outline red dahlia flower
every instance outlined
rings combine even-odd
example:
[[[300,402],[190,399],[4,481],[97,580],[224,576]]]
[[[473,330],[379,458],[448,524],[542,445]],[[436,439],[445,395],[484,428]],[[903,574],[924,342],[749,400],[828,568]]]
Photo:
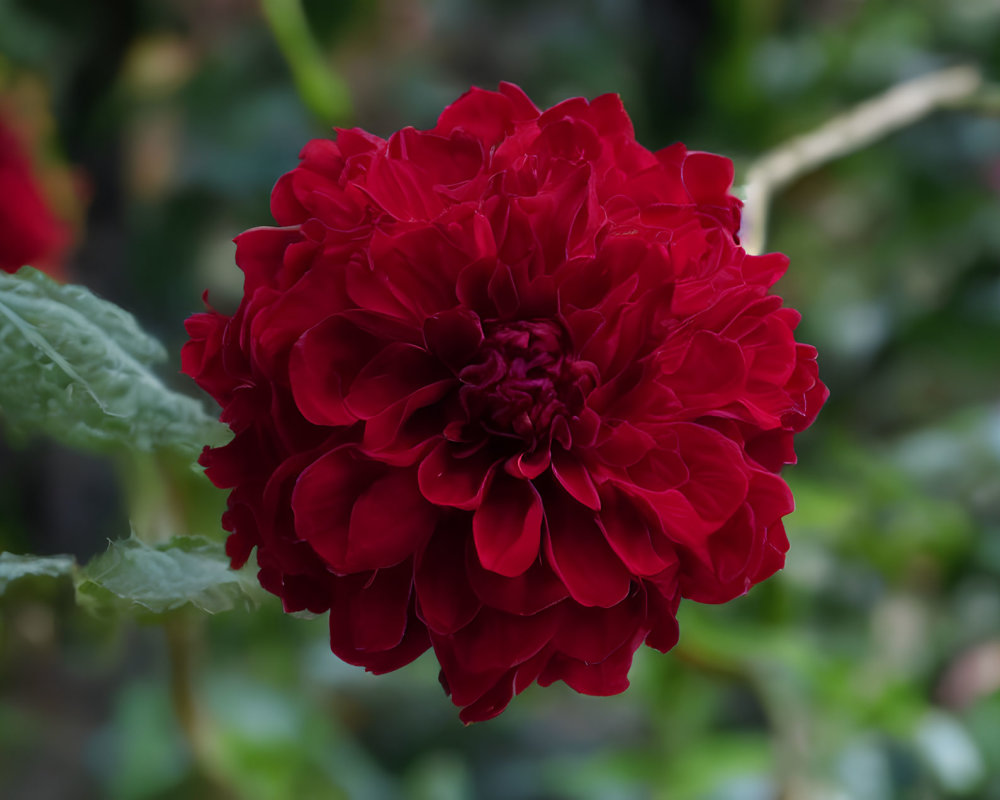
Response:
[[[405,129],[384,140],[354,128],[306,145],[300,166],[279,180],[271,198],[278,227],[252,229],[237,238],[237,262],[246,275],[243,302],[231,318],[212,310],[189,318],[183,370],[219,401],[236,438],[202,457],[211,479],[230,493],[228,553],[238,568],[256,547],[262,585],[282,598],[286,610],[330,611],[331,648],[341,659],[379,673],[399,669],[431,646],[441,665],[441,680],[467,722],[492,717],[529,684],[561,680],[582,693],[605,695],[624,691],[633,653],[642,642],[666,652],[677,642],[676,610],[681,597],[714,604],[739,596],[782,566],[788,543],[781,523],[793,500],[778,471],[794,460],[792,437],[811,423],[826,397],[812,347],[794,342],[798,314],[767,291],[787,266],[784,255],[748,256],[737,243],[740,203],[728,193],[733,173],[730,160],[675,145],[653,154],[638,144],[618,96],[569,100],[541,113],[517,86],[502,84],[498,93],[474,89],[445,109],[432,131]]]
[[[63,256],[71,238],[70,228],[53,214],[34,173],[30,159],[15,134],[0,119],[0,269],[11,274],[27,264],[57,275],[60,271]]]

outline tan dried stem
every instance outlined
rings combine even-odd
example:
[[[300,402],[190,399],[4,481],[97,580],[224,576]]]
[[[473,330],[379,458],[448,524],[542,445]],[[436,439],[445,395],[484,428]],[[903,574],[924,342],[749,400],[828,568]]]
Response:
[[[200,640],[198,623],[184,614],[176,614],[163,621],[167,644],[170,670],[170,695],[177,720],[191,753],[195,766],[211,788],[213,796],[221,800],[240,800],[240,796],[220,767],[215,734],[203,711],[195,690],[195,659]]]
[[[942,69],[899,84],[835,117],[811,132],[791,139],[756,159],[748,169],[743,191],[745,204],[741,238],[745,250],[756,255],[762,252],[765,244],[768,212],[774,194],[803,175],[837,158],[856,151],[893,132],[914,123],[938,109],[962,105],[983,88],[983,76],[976,67],[966,65]]]

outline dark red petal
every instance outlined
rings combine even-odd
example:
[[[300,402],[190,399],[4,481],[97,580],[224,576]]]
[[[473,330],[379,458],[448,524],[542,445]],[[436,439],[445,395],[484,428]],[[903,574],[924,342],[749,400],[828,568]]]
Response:
[[[402,640],[395,648],[382,651],[357,651],[331,613],[330,624],[332,652],[346,663],[365,667],[366,671],[381,674],[394,671],[412,662],[430,647],[430,640],[425,626],[415,617],[411,611]]]
[[[296,483],[291,502],[295,517],[295,530],[336,572],[345,573],[394,566],[420,549],[432,533],[437,519],[437,511],[419,494],[413,470],[386,468],[359,460],[344,447],[324,455],[303,471]]]
[[[447,377],[434,357],[421,348],[407,343],[395,342],[388,345],[362,368],[351,385],[345,404],[350,411],[363,419],[374,417],[393,404],[408,397],[420,389]]]
[[[426,320],[423,329],[425,341],[429,350],[446,364],[454,370],[459,370],[468,363],[476,353],[483,340],[483,333],[478,316],[472,311],[462,308],[457,308],[437,313]]]
[[[348,410],[344,402],[346,391],[355,377],[383,346],[379,340],[359,329],[353,324],[338,316],[326,320],[306,331],[293,347],[289,362],[289,379],[296,404],[306,419],[318,425],[350,425],[358,418]]]
[[[640,576],[656,575],[677,562],[676,553],[664,544],[662,527],[656,522],[655,515],[640,498],[631,497],[613,487],[602,487],[603,508],[599,521],[609,544],[628,569],[634,574]]]
[[[360,451],[374,460],[394,466],[411,466],[419,461],[432,446],[442,427],[442,409],[435,405],[453,389],[453,381],[442,381],[419,389],[407,398],[394,404],[378,415],[365,422]]]
[[[610,608],[589,608],[567,603],[564,613],[564,618],[553,640],[553,648],[561,654],[588,663],[597,663],[607,658],[624,644],[634,638],[638,630],[644,625],[647,614],[645,592],[637,589],[625,600]]]
[[[522,89],[515,84],[509,82],[501,81],[499,84],[499,91],[512,102],[514,111],[513,120],[520,121],[537,118],[539,114],[539,110]]]
[[[417,556],[414,582],[417,599],[417,613],[429,628],[437,633],[444,634],[454,633],[472,620],[478,613],[482,604],[471,588],[465,568],[465,541],[468,536],[467,522],[436,533],[423,551]]]
[[[676,615],[680,600],[680,591],[675,582],[665,585],[654,585],[647,582],[647,601],[649,618],[653,628],[644,640],[647,645],[661,652],[667,652],[675,646],[679,637],[679,628],[676,619]]]
[[[485,450],[478,450],[465,458],[456,457],[455,452],[458,448],[455,444],[442,440],[422,461],[418,471],[418,479],[420,490],[425,498],[436,505],[450,506],[471,511],[480,505],[491,469],[496,463]]]
[[[546,538],[546,550],[549,563],[565,585],[572,598],[582,605],[609,607],[621,602],[629,593],[631,575],[609,545],[598,525],[593,512],[572,501],[550,502],[546,499],[546,516],[549,534]]]
[[[557,448],[552,453],[552,471],[559,482],[577,501],[594,510],[599,510],[601,506],[600,497],[588,470],[574,455],[568,453],[564,450]]]
[[[431,220],[445,209],[441,198],[428,183],[418,167],[406,162],[385,158],[377,158],[372,161],[364,184],[357,187],[375,204],[396,219],[402,221]]]
[[[533,615],[569,597],[566,588],[547,565],[537,560],[522,574],[511,579],[485,569],[480,563],[474,542],[469,539],[466,549],[466,568],[472,588],[483,603],[496,609],[519,615]]]
[[[534,656],[505,673],[495,681],[494,686],[482,694],[479,698],[462,709],[459,716],[462,721],[467,724],[493,718],[502,712],[509,703],[513,696],[521,692],[537,678],[551,656],[545,648]]]
[[[506,318],[514,315],[519,306],[519,300],[518,293],[511,270],[507,265],[502,263],[497,265],[488,283],[487,291],[489,298],[501,318]]]
[[[514,695],[517,670],[511,669],[506,672],[495,682],[493,686],[477,699],[463,708],[459,714],[460,720],[467,725],[472,723],[485,721],[496,717],[507,707]]]
[[[484,152],[481,143],[474,138],[455,133],[448,137],[440,136],[428,131],[419,131],[411,127],[402,129],[391,137],[387,144],[387,155],[392,159],[405,160],[420,167],[425,172],[425,181],[439,191],[444,187],[450,187],[473,179],[482,168]]]
[[[739,507],[746,495],[748,485],[747,468],[739,446],[719,433],[703,426],[691,424],[681,424],[673,427],[678,437],[679,451],[690,473],[690,477],[681,490],[690,501],[701,518],[710,521],[724,521]]]
[[[539,446],[533,451],[510,457],[505,463],[505,468],[509,474],[516,478],[531,480],[535,479],[547,469],[551,462],[551,452],[549,448],[544,446]]]
[[[589,116],[598,133],[603,136],[618,136],[630,139],[634,137],[634,130],[630,119],[624,107],[620,96],[616,94],[605,94],[597,97],[589,103]]]
[[[481,140],[487,149],[501,141],[513,129],[514,103],[504,95],[474,87],[445,109],[440,116],[434,131],[445,136],[455,130],[461,130]]]
[[[653,437],[627,422],[620,422],[610,429],[597,447],[597,451],[601,459],[610,466],[621,467],[629,467],[639,462],[655,445]]]
[[[303,470],[295,484],[291,499],[297,535],[312,545],[313,549],[334,569],[341,573],[351,572],[347,562],[349,520],[355,500],[368,486],[376,475],[371,466],[359,462],[346,447],[328,452]]]
[[[749,507],[745,503],[727,523],[709,537],[709,551],[715,573],[720,583],[728,584],[745,574],[755,553],[760,555],[763,532],[757,533],[754,517]]]
[[[508,577],[518,576],[524,572],[538,556],[543,513],[541,499],[530,482],[513,478],[502,471],[497,470],[473,519],[474,540],[481,563],[486,569]]]
[[[298,227],[288,228],[258,227],[246,231],[235,238],[236,248],[236,263],[244,273],[244,295],[249,298],[259,286],[274,286],[282,266],[284,253],[287,247],[302,238]]]
[[[331,632],[336,629],[335,639],[345,645],[349,642],[351,649],[358,653],[392,650],[401,643],[407,626],[413,577],[413,563],[407,560],[397,567],[340,578],[332,578],[333,588],[330,615]]]
[[[435,508],[426,502],[419,492],[414,470],[392,469],[386,476],[374,482],[356,501],[350,519],[346,564],[351,571],[374,569],[394,564],[420,549],[431,535],[437,523],[438,514]]]
[[[624,692],[629,687],[628,672],[632,662],[634,653],[640,641],[633,638],[619,648],[607,658],[595,664],[591,664],[559,654],[554,655],[537,680],[541,686],[547,686],[560,679],[579,693],[597,696],[608,696]]]
[[[458,669],[470,673],[485,673],[492,670],[505,669],[523,662],[535,655],[550,642],[557,631],[562,617],[562,608],[557,606],[530,616],[518,616],[484,607],[473,621],[454,634],[445,637],[432,633],[432,638],[436,651],[448,650],[452,653]],[[450,670],[443,664],[450,684],[455,670]]]
[[[706,152],[689,152],[683,163],[682,175],[685,186],[693,199],[699,203],[718,203],[724,200],[733,181],[734,173],[733,163],[730,159]]]
[[[744,384],[746,369],[743,352],[739,344],[707,331],[699,331],[691,340],[682,363],[676,371],[662,379],[681,399],[694,406],[719,407],[725,405]]]

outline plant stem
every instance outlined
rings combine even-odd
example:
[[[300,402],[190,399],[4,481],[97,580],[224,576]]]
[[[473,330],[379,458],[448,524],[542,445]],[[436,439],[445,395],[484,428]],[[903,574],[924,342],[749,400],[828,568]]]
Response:
[[[966,105],[983,86],[982,74],[976,67],[965,65],[940,70],[896,85],[877,97],[870,99],[835,117],[811,132],[791,139],[756,159],[748,169],[744,188],[745,205],[741,239],[747,252],[755,254],[762,252],[765,243],[768,212],[772,197],[779,190],[803,175],[832,160],[858,150],[891,133],[915,122],[938,109]]]
[[[334,72],[312,35],[300,0],[261,0],[261,10],[290,69],[299,95],[312,112],[326,124],[343,124],[352,116],[352,106],[348,89],[343,79]]]
[[[175,715],[188,745],[198,772],[211,784],[213,795],[221,800],[238,800],[239,796],[218,766],[210,728],[205,717],[201,712],[194,688],[194,660],[198,642],[197,629],[192,626],[192,620],[185,615],[177,615],[164,621],[163,626],[167,642],[170,674],[170,693]]]

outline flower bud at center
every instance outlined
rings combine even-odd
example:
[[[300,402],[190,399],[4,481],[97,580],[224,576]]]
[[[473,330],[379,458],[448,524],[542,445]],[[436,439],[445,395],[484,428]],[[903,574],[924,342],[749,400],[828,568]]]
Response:
[[[557,417],[573,418],[583,409],[586,396],[596,384],[597,368],[593,364],[576,358],[568,332],[557,322],[550,320],[521,320],[487,325],[483,342],[475,359],[458,374],[463,384],[459,394],[471,421],[478,421],[487,432],[503,436],[519,438],[531,443],[547,438]]]

